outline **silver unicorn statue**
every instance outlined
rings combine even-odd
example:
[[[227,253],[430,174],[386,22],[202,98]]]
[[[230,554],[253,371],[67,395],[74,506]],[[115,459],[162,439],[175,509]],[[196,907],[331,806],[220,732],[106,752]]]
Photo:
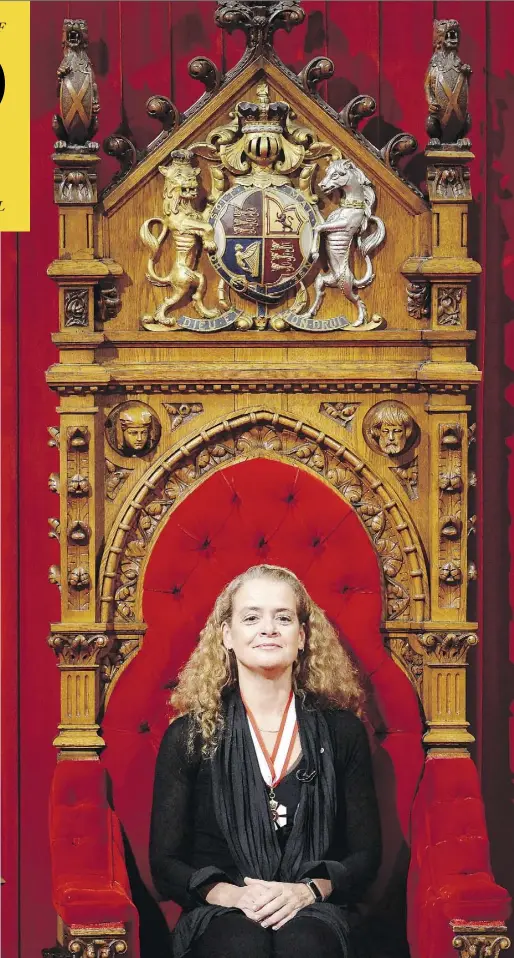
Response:
[[[365,304],[357,291],[370,285],[375,276],[369,254],[383,242],[386,233],[383,220],[371,214],[376,200],[374,189],[365,174],[351,160],[335,160],[329,164],[324,178],[319,183],[320,189],[328,195],[336,191],[340,192],[339,206],[329,214],[326,221],[316,226],[311,255],[313,261],[318,260],[321,233],[326,233],[326,249],[329,267],[329,271],[318,275],[314,284],[315,298],[311,307],[303,316],[310,318],[315,316],[323,302],[325,287],[337,287],[343,292],[344,296],[358,307],[358,317],[352,326],[360,326],[366,323],[368,316]],[[357,248],[364,260],[366,268],[363,277],[355,278],[350,263],[350,252],[355,237]]]

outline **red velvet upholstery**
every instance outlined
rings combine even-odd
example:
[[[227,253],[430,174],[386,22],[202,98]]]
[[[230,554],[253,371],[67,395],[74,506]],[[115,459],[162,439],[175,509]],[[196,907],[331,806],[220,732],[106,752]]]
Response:
[[[472,922],[505,921],[510,914],[510,899],[505,889],[495,884],[490,868],[488,840],[483,805],[476,768],[470,758],[429,757],[427,761],[422,781],[413,806],[411,862],[408,888],[409,910],[409,936],[412,958],[438,958],[451,953],[448,941],[448,922],[459,919],[464,923]]]
[[[386,652],[379,626],[382,614],[381,571],[370,539],[356,512],[329,487],[307,471],[269,459],[254,459],[225,468],[212,475],[173,511],[155,543],[145,575],[143,612],[148,628],[142,648],[115,685],[102,726],[107,747],[101,759],[112,780],[114,808],[123,825],[135,863],[139,888],[151,888],[148,860],[148,835],[155,756],[168,720],[169,685],[189,655],[219,591],[234,576],[251,565],[266,562],[291,567],[337,627],[343,642],[358,662],[372,692],[367,713],[383,827],[384,857],[378,878],[370,894],[370,907],[388,918],[398,887],[403,901],[411,810],[423,768],[422,729],[418,699],[409,681]],[[432,803],[441,796],[451,810],[460,808],[470,794],[479,803],[476,781],[454,784],[453,766],[445,760],[431,761],[416,802],[415,855],[410,882],[410,936],[414,955],[429,958],[429,940],[419,945],[420,922],[430,921],[429,910],[441,917],[439,958],[452,954],[448,919],[463,916],[467,890],[458,883],[465,867],[449,867],[447,858],[462,861],[466,842],[452,844],[432,822]],[[112,818],[97,793],[85,802],[81,819],[53,830],[63,844],[54,838],[54,882],[57,911],[75,914],[75,905],[66,900],[66,887],[86,888],[75,899],[77,912],[90,886],[97,888],[105,875],[115,875],[106,858]],[[485,825],[475,812],[476,838],[467,861],[471,871],[487,873]],[[100,906],[90,902],[89,921],[121,914],[124,906],[113,888]],[[76,859],[68,860],[66,851],[73,833],[94,842],[82,865]],[[480,917],[503,917],[496,906],[498,892],[490,879],[483,887],[491,892]],[[84,788],[95,788],[101,765],[84,763]],[[80,763],[63,763],[61,777],[69,767],[74,788]],[[62,797],[53,817],[66,822]],[[170,922],[177,916],[176,906],[163,906]],[[95,805],[104,809],[93,823],[89,812]]]
[[[129,922],[133,931],[133,938],[137,942],[138,914],[132,900],[125,864],[125,859],[119,820],[108,804],[106,793],[106,772],[99,762],[58,762],[54,775],[50,801],[50,836],[52,855],[53,901],[57,912],[65,923],[87,925],[109,922]]]

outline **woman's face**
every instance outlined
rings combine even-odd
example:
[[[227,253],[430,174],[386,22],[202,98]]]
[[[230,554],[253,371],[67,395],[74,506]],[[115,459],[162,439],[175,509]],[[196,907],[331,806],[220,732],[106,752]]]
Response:
[[[263,577],[246,581],[233,596],[232,620],[223,624],[223,641],[225,648],[233,650],[239,667],[243,666],[252,671],[278,674],[291,666],[305,643],[305,630],[298,620],[296,597],[292,587],[286,582]]]

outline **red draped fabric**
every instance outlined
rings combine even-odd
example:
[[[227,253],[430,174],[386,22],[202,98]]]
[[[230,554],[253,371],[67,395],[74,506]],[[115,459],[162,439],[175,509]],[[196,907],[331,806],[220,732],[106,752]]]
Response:
[[[56,514],[56,500],[47,491],[47,474],[58,469],[55,450],[47,446],[46,426],[57,424],[55,396],[45,386],[44,371],[57,357],[49,336],[57,327],[57,289],[46,276],[47,265],[57,254],[57,216],[52,197],[52,114],[56,107],[55,71],[59,63],[62,19],[73,14],[88,20],[91,52],[99,86],[101,135],[120,129],[143,147],[158,131],[143,109],[151,93],[171,95],[184,110],[202,90],[186,73],[187,61],[200,52],[227,68],[237,60],[242,48],[241,34],[223,38],[213,24],[214,2],[176,2],[46,0],[32,4],[32,226],[30,234],[2,238],[2,420],[3,638],[3,876],[2,955],[31,958],[55,939],[55,919],[51,903],[47,801],[55,760],[52,742],[59,717],[59,675],[45,640],[49,622],[59,619],[57,591],[47,583],[47,567],[57,561],[56,543],[47,537],[47,517]],[[431,50],[432,16],[456,16],[462,27],[461,55],[474,69],[471,88],[472,140],[477,159],[473,166],[472,254],[483,263],[485,273],[471,311],[479,334],[477,358],[485,373],[478,404],[478,515],[483,530],[478,591],[482,641],[471,668],[471,717],[477,741],[476,756],[486,808],[496,880],[514,891],[512,809],[514,758],[514,727],[509,741],[510,691],[514,646],[509,644],[514,599],[514,542],[509,526],[509,502],[514,503],[512,422],[514,349],[512,303],[514,296],[514,215],[512,176],[514,157],[512,43],[514,12],[513,2],[402,2],[305,0],[306,22],[295,32],[277,37],[277,48],[286,63],[296,70],[317,54],[326,53],[335,60],[335,76],[325,87],[329,102],[340,109],[356,92],[373,94],[378,103],[378,117],[370,119],[364,132],[379,146],[401,129],[412,131],[423,145],[425,108],[422,79]],[[423,178],[424,159],[419,151],[407,161],[406,171],[418,184]],[[117,165],[107,157],[102,158],[100,184],[111,176]]]

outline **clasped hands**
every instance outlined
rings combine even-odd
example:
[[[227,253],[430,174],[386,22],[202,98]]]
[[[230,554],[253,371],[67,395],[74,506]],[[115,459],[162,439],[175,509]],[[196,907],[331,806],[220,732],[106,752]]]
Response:
[[[264,928],[270,927],[275,931],[296,915],[299,910],[313,903],[313,894],[305,883],[292,883],[260,880],[262,879],[245,878],[245,887],[241,891],[237,907],[241,909],[247,917],[257,922]]]
[[[270,881],[246,877],[244,887],[220,883],[217,887],[217,894],[207,896],[207,901],[222,904],[242,910],[245,915],[265,928],[270,927],[276,931],[292,918],[303,908],[313,903],[314,899],[312,893],[306,884]],[[331,882],[323,880],[316,880],[323,893],[328,896],[331,889]]]

